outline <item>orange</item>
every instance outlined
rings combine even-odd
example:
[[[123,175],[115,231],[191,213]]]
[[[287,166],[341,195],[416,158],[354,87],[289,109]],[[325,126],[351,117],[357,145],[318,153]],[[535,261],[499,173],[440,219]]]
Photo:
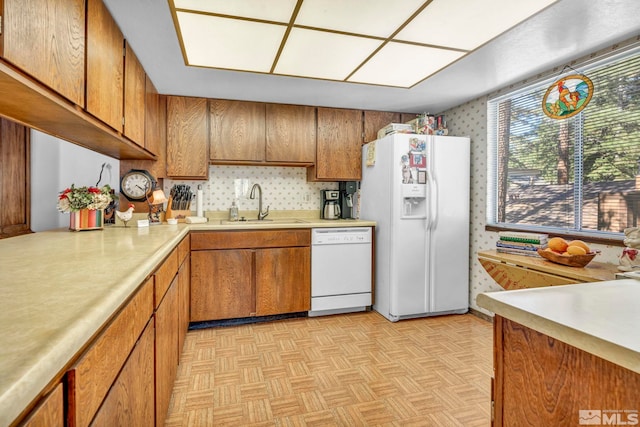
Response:
[[[548,245],[549,248],[556,252],[561,253],[565,252],[568,246],[568,244],[565,239],[564,239],[560,237],[554,237],[549,240]]]
[[[587,252],[583,247],[575,245],[570,245],[569,247],[568,245],[567,252],[571,255],[585,255]]]
[[[575,246],[579,247],[585,250],[585,253],[589,253],[590,251],[590,249],[588,245],[584,242],[580,240],[574,240],[568,243],[568,247]]]

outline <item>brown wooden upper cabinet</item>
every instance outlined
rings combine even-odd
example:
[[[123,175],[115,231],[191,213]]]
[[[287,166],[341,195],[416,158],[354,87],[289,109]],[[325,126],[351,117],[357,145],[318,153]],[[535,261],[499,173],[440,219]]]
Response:
[[[10,237],[23,234],[30,233],[30,136],[29,128],[0,117],[0,207],[0,238]]]
[[[124,85],[124,135],[142,147],[145,147],[145,118],[146,84],[146,74],[143,68],[130,45],[125,42],[125,62]]]
[[[210,153],[212,161],[229,162],[261,162],[265,160],[265,104],[254,102],[222,100],[213,99],[209,101],[210,113]]]
[[[266,104],[266,161],[272,162],[313,164],[315,160],[316,136],[316,107],[295,105],[275,104]]]
[[[211,99],[210,104],[210,121],[211,125],[210,142],[211,159],[213,163],[224,164],[244,164],[311,165],[315,158],[316,123],[314,107],[282,104],[267,104],[254,102]]]
[[[376,140],[378,131],[390,123],[400,123],[401,114],[399,113],[375,111],[364,111],[364,138],[363,143],[367,143]]]
[[[167,156],[166,160],[167,176],[177,178],[208,179],[209,166],[208,137],[209,133],[207,99],[203,98],[172,96],[167,96]]]
[[[145,91],[146,95],[145,104],[145,137],[144,135],[145,148],[152,153],[158,155],[158,162],[164,163],[164,152],[166,144],[166,100],[158,92],[150,78],[146,75],[145,82]]]
[[[1,54],[4,59],[79,106],[84,106],[85,68],[85,0],[5,0],[0,2],[2,17],[2,32],[3,44]]]
[[[86,110],[119,132],[123,131],[124,81],[124,57],[123,53],[124,41],[123,35],[107,9],[101,0],[87,0],[87,53]]]
[[[362,173],[361,155],[363,134],[362,110],[357,110],[317,107],[317,141],[315,166],[308,168],[307,180],[312,181],[337,181],[360,180]]]

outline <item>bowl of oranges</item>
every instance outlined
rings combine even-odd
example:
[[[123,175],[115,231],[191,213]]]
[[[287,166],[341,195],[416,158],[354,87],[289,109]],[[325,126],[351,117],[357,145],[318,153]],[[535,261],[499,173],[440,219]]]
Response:
[[[587,244],[580,240],[567,241],[560,237],[554,237],[549,240],[547,248],[537,250],[538,254],[549,261],[559,264],[574,267],[585,267],[599,252],[591,250]]]

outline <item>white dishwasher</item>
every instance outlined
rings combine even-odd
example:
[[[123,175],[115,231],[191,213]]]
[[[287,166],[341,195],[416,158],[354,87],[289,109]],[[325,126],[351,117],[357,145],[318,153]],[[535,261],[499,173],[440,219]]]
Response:
[[[372,304],[372,227],[345,227],[343,228],[318,228],[312,229],[311,263],[311,309],[308,316],[317,316],[358,311],[363,311]]]

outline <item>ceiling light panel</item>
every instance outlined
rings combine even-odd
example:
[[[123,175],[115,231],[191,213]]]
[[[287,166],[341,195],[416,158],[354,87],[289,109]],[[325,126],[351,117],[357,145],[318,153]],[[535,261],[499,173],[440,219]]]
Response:
[[[394,38],[394,39],[448,47],[471,50],[483,44],[528,18],[556,1],[556,0],[461,0],[434,0]]]
[[[347,80],[353,82],[392,86],[408,88],[451,63],[465,54],[464,52],[433,48],[402,43],[389,42],[381,50]]]
[[[331,0],[304,0],[296,18],[295,25],[307,26],[357,34],[387,38],[401,26],[423,4],[425,0],[406,0],[390,2],[382,1],[360,0],[341,1]]]
[[[335,33],[293,28],[282,51],[274,72],[279,74],[336,80],[343,80],[376,49],[380,46],[381,41],[367,38],[342,35]]]
[[[250,71],[261,72],[269,72],[286,29],[285,25],[273,25],[241,20],[230,19],[193,13],[176,12],[188,65]]]
[[[231,0],[174,0],[174,4],[177,9],[184,9],[254,19],[285,23],[289,22],[296,4],[296,0]]]

